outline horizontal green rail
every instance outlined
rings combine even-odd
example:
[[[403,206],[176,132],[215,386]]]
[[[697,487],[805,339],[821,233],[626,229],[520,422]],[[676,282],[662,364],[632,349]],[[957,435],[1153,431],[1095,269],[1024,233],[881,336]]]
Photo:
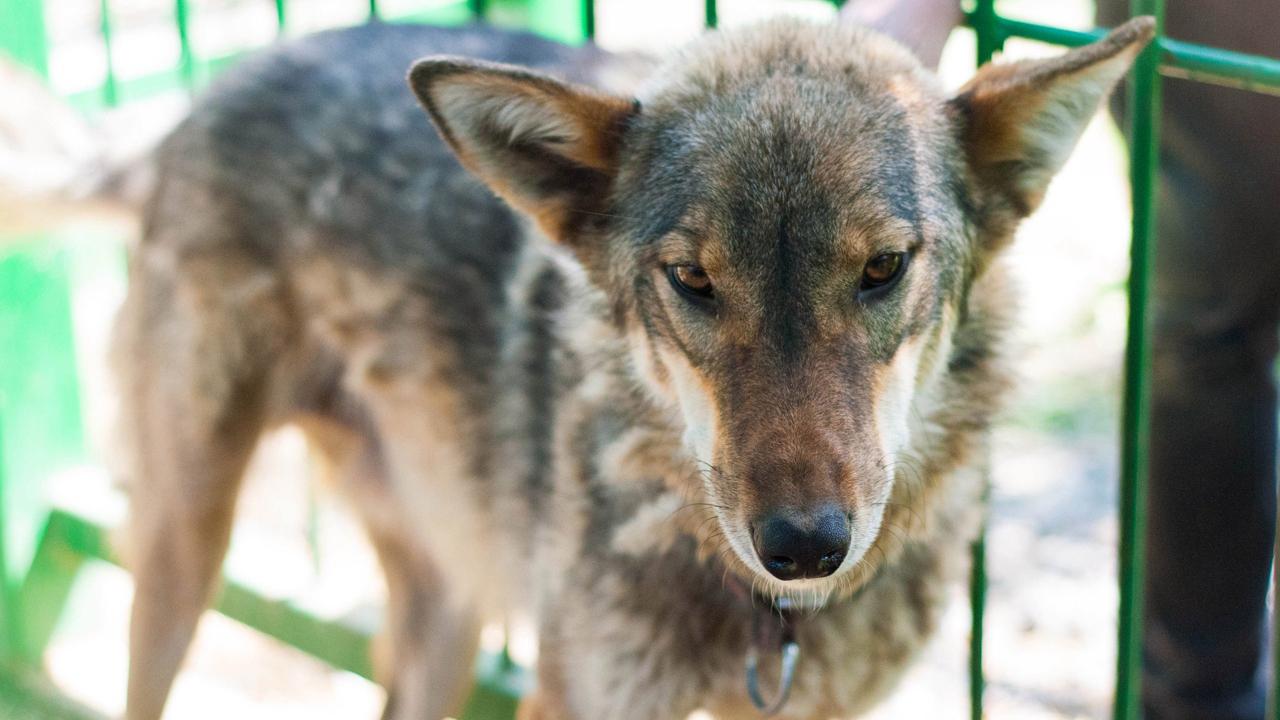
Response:
[[[1154,42],[1160,57],[1159,71],[1164,75],[1256,92],[1280,95],[1280,59],[1271,58],[1205,46],[1160,36]],[[1107,33],[1107,29],[1076,30],[1044,25],[994,15],[994,29],[997,45],[1010,38],[1020,38],[1068,47],[1082,46],[1102,38]],[[976,26],[982,20],[977,9],[968,14],[969,23]]]
[[[214,607],[218,612],[247,626],[268,634],[337,668],[351,672],[368,679],[374,679],[369,652],[371,629],[341,620],[321,619],[287,601],[266,598],[245,584],[227,580]],[[50,548],[65,549],[80,558],[102,561],[121,567],[120,561],[109,545],[105,528],[90,520],[60,509],[55,509],[49,514],[42,544]]]
[[[322,618],[288,600],[268,598],[247,584],[227,579],[214,606],[217,612],[312,656],[340,670],[351,672],[367,679],[375,679],[369,652],[374,628],[343,618]],[[55,509],[48,515],[31,575],[23,588],[24,604],[29,614],[24,640],[30,661],[35,664],[50,637],[77,571],[85,561],[94,560],[122,566],[109,541],[110,530],[101,523],[65,509]],[[529,674],[502,654],[483,654],[477,661],[476,686],[462,718],[473,720],[492,720],[511,717],[518,698],[528,690]]]

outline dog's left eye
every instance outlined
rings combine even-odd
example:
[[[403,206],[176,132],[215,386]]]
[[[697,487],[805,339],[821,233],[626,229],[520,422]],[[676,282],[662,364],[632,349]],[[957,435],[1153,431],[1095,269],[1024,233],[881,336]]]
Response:
[[[881,254],[874,257],[865,265],[860,285],[860,291],[866,291],[884,288],[890,285],[900,277],[906,265],[906,253],[895,252]]]
[[[668,278],[675,289],[685,296],[695,300],[711,300],[714,296],[714,289],[711,279],[703,268],[693,265],[674,265],[667,268]]]

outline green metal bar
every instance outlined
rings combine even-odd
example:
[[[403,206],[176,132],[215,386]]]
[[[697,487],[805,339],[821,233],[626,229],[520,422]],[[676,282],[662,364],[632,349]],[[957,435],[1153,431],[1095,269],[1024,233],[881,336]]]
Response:
[[[189,0],[175,0],[175,23],[180,45],[180,61],[179,66],[184,84],[189,90],[195,87],[195,61],[190,39],[190,13]]]
[[[1167,75],[1207,83],[1227,86],[1249,91],[1280,95],[1280,60],[1224,50],[1164,38],[1159,42],[1164,54],[1165,63],[1160,70]]]
[[[48,64],[48,44],[43,2],[25,2],[21,0],[0,0],[0,50],[19,63],[47,79],[49,71]]]
[[[7,581],[10,575],[7,548],[8,527],[5,521],[7,504],[4,491],[7,487],[7,474],[3,456],[0,454],[0,660],[8,663],[20,656],[20,630],[22,626],[19,606],[20,602],[16,583]],[[3,427],[4,415],[0,411],[0,452],[3,452],[4,442]]]
[[[718,0],[705,0],[704,5],[704,17],[705,27],[710,28],[715,28],[718,24]]]
[[[265,598],[247,586],[228,581],[224,585],[215,606],[218,612],[247,626],[256,629],[308,654],[321,659],[337,668],[351,672],[368,679],[374,679],[369,650],[370,631],[341,621],[328,621],[318,618],[286,601]]]
[[[343,620],[320,619],[284,600],[265,598],[248,586],[232,581],[226,581],[214,608],[222,614],[307,653],[335,667],[374,680],[369,653],[372,630]],[[49,588],[29,589],[29,595],[46,603],[39,616],[39,628],[28,633],[32,647],[43,648],[66,600],[74,574],[87,559],[119,565],[119,561],[110,546],[108,529],[96,522],[64,510],[55,509],[49,516],[42,540],[41,557],[58,559],[57,577]],[[528,691],[530,679],[524,670],[510,662],[504,654],[482,655],[477,662],[477,683],[463,715],[464,720],[494,720],[513,717],[518,698]]]
[[[595,37],[596,27],[596,10],[594,0],[582,0],[583,5],[581,10],[582,18],[582,33],[584,38],[590,40]]]
[[[970,720],[982,720],[984,713],[984,704],[985,678],[983,666],[984,633],[985,625],[985,607],[987,586],[986,567],[986,527],[984,522],[978,538],[972,545],[972,566],[970,587],[971,627],[969,665]]]
[[[1280,60],[1199,45],[1167,38],[1160,38],[1152,44],[1159,49],[1161,73],[1168,76],[1269,94],[1280,94]],[[981,2],[968,15],[969,24],[976,29],[982,22],[993,22],[996,28],[993,34],[1002,43],[1011,36],[1067,47],[1082,46],[1100,39],[1106,34],[1107,29],[1077,30],[1055,27],[992,15],[983,15],[987,2]]]
[[[976,33],[977,39],[977,62],[979,66],[990,62],[996,53],[1003,49],[1004,37],[1001,33],[1000,19],[996,13],[994,0],[978,0],[970,17],[970,21]]]
[[[77,575],[86,561],[86,557],[71,549],[67,543],[59,540],[65,535],[60,513],[51,513],[41,533],[38,547],[29,572],[22,584],[19,596],[20,608],[23,620],[18,645],[22,662],[31,668],[40,668],[44,653],[69,597]]]
[[[0,418],[4,423],[5,436],[0,439],[0,591],[4,613],[0,618],[0,660],[24,660],[22,637],[26,620],[19,590],[37,554],[38,539],[47,507],[42,479],[83,462],[85,452],[75,354],[69,272],[71,248],[61,240],[36,236],[29,238],[6,238],[7,249],[0,257],[0,355]]]
[[[379,13],[378,0],[369,0],[368,5],[368,17],[375,20],[379,18]]]
[[[483,20],[486,15],[488,7],[488,0],[467,0],[467,6],[472,16],[476,20]]]
[[[979,535],[972,547],[972,566],[970,588],[971,629],[969,653],[969,684],[971,720],[981,720],[984,715],[985,676],[983,665],[985,623],[985,609],[987,582],[986,571],[986,525],[985,518]],[[977,0],[972,20],[977,37],[977,64],[981,66],[991,61],[995,53],[1003,47],[1003,40],[999,35],[994,0]]]
[[[277,34],[284,34],[287,24],[287,0],[274,0],[277,24]]]
[[[320,619],[284,600],[265,598],[244,584],[229,580],[225,584],[214,607],[220,613],[282,641],[338,668],[372,679],[373,674],[369,658],[370,631],[344,622]],[[50,512],[45,542],[62,544],[66,551],[81,557],[119,565],[119,560],[113,552],[107,539],[107,531],[92,521],[61,510]]]
[[[110,0],[100,0],[99,8],[100,16],[99,28],[104,42],[105,62],[105,77],[102,89],[102,97],[104,104],[108,107],[115,107],[119,101],[118,82],[115,67],[113,52],[113,32],[110,7]]]
[[[1162,88],[1160,74],[1160,47],[1148,47],[1136,60],[1129,88],[1129,136],[1132,203],[1132,231],[1128,327],[1126,343],[1121,452],[1119,579],[1120,596],[1116,691],[1114,709],[1114,720],[1138,720],[1141,715],[1141,695],[1145,509],[1148,463],[1150,376],[1149,300],[1155,241]],[[1156,16],[1158,37],[1163,32],[1164,0],[1132,0],[1132,14]]]

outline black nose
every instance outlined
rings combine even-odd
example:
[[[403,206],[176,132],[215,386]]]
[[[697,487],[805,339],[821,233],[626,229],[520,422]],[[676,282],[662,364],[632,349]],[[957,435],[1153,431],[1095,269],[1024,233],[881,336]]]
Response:
[[[782,580],[825,577],[834,573],[844,560],[850,541],[851,529],[848,515],[836,505],[824,505],[811,512],[778,511],[763,517],[753,524],[753,539],[757,553],[766,569],[773,575]]]

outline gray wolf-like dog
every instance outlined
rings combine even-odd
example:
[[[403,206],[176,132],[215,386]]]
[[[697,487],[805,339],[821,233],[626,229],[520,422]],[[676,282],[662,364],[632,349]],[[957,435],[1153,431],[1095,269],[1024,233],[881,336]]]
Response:
[[[434,720],[457,712],[467,692],[482,621],[527,616],[540,631],[536,690],[521,702],[523,720],[679,720],[698,708],[717,718],[753,718],[788,685],[778,717],[801,720],[856,717],[892,689],[935,626],[951,581],[964,576],[987,481],[989,427],[1009,384],[1005,340],[1013,303],[1001,252],[1043,195],[1096,109],[1154,32],[1150,19],[1133,20],[1098,42],[1054,58],[988,66],[952,96],[900,45],[866,30],[783,19],[705,35],[661,65],[492,29],[376,25],[319,34],[272,49],[226,73],[155,152],[156,180],[117,333],[116,356],[134,452],[129,553],[135,578],[127,718],[158,719],[198,618],[215,592],[243,470],[263,431],[296,422],[328,458],[377,549],[389,590],[379,676],[389,694],[384,717]],[[750,660],[758,674],[754,704],[743,675]]]

